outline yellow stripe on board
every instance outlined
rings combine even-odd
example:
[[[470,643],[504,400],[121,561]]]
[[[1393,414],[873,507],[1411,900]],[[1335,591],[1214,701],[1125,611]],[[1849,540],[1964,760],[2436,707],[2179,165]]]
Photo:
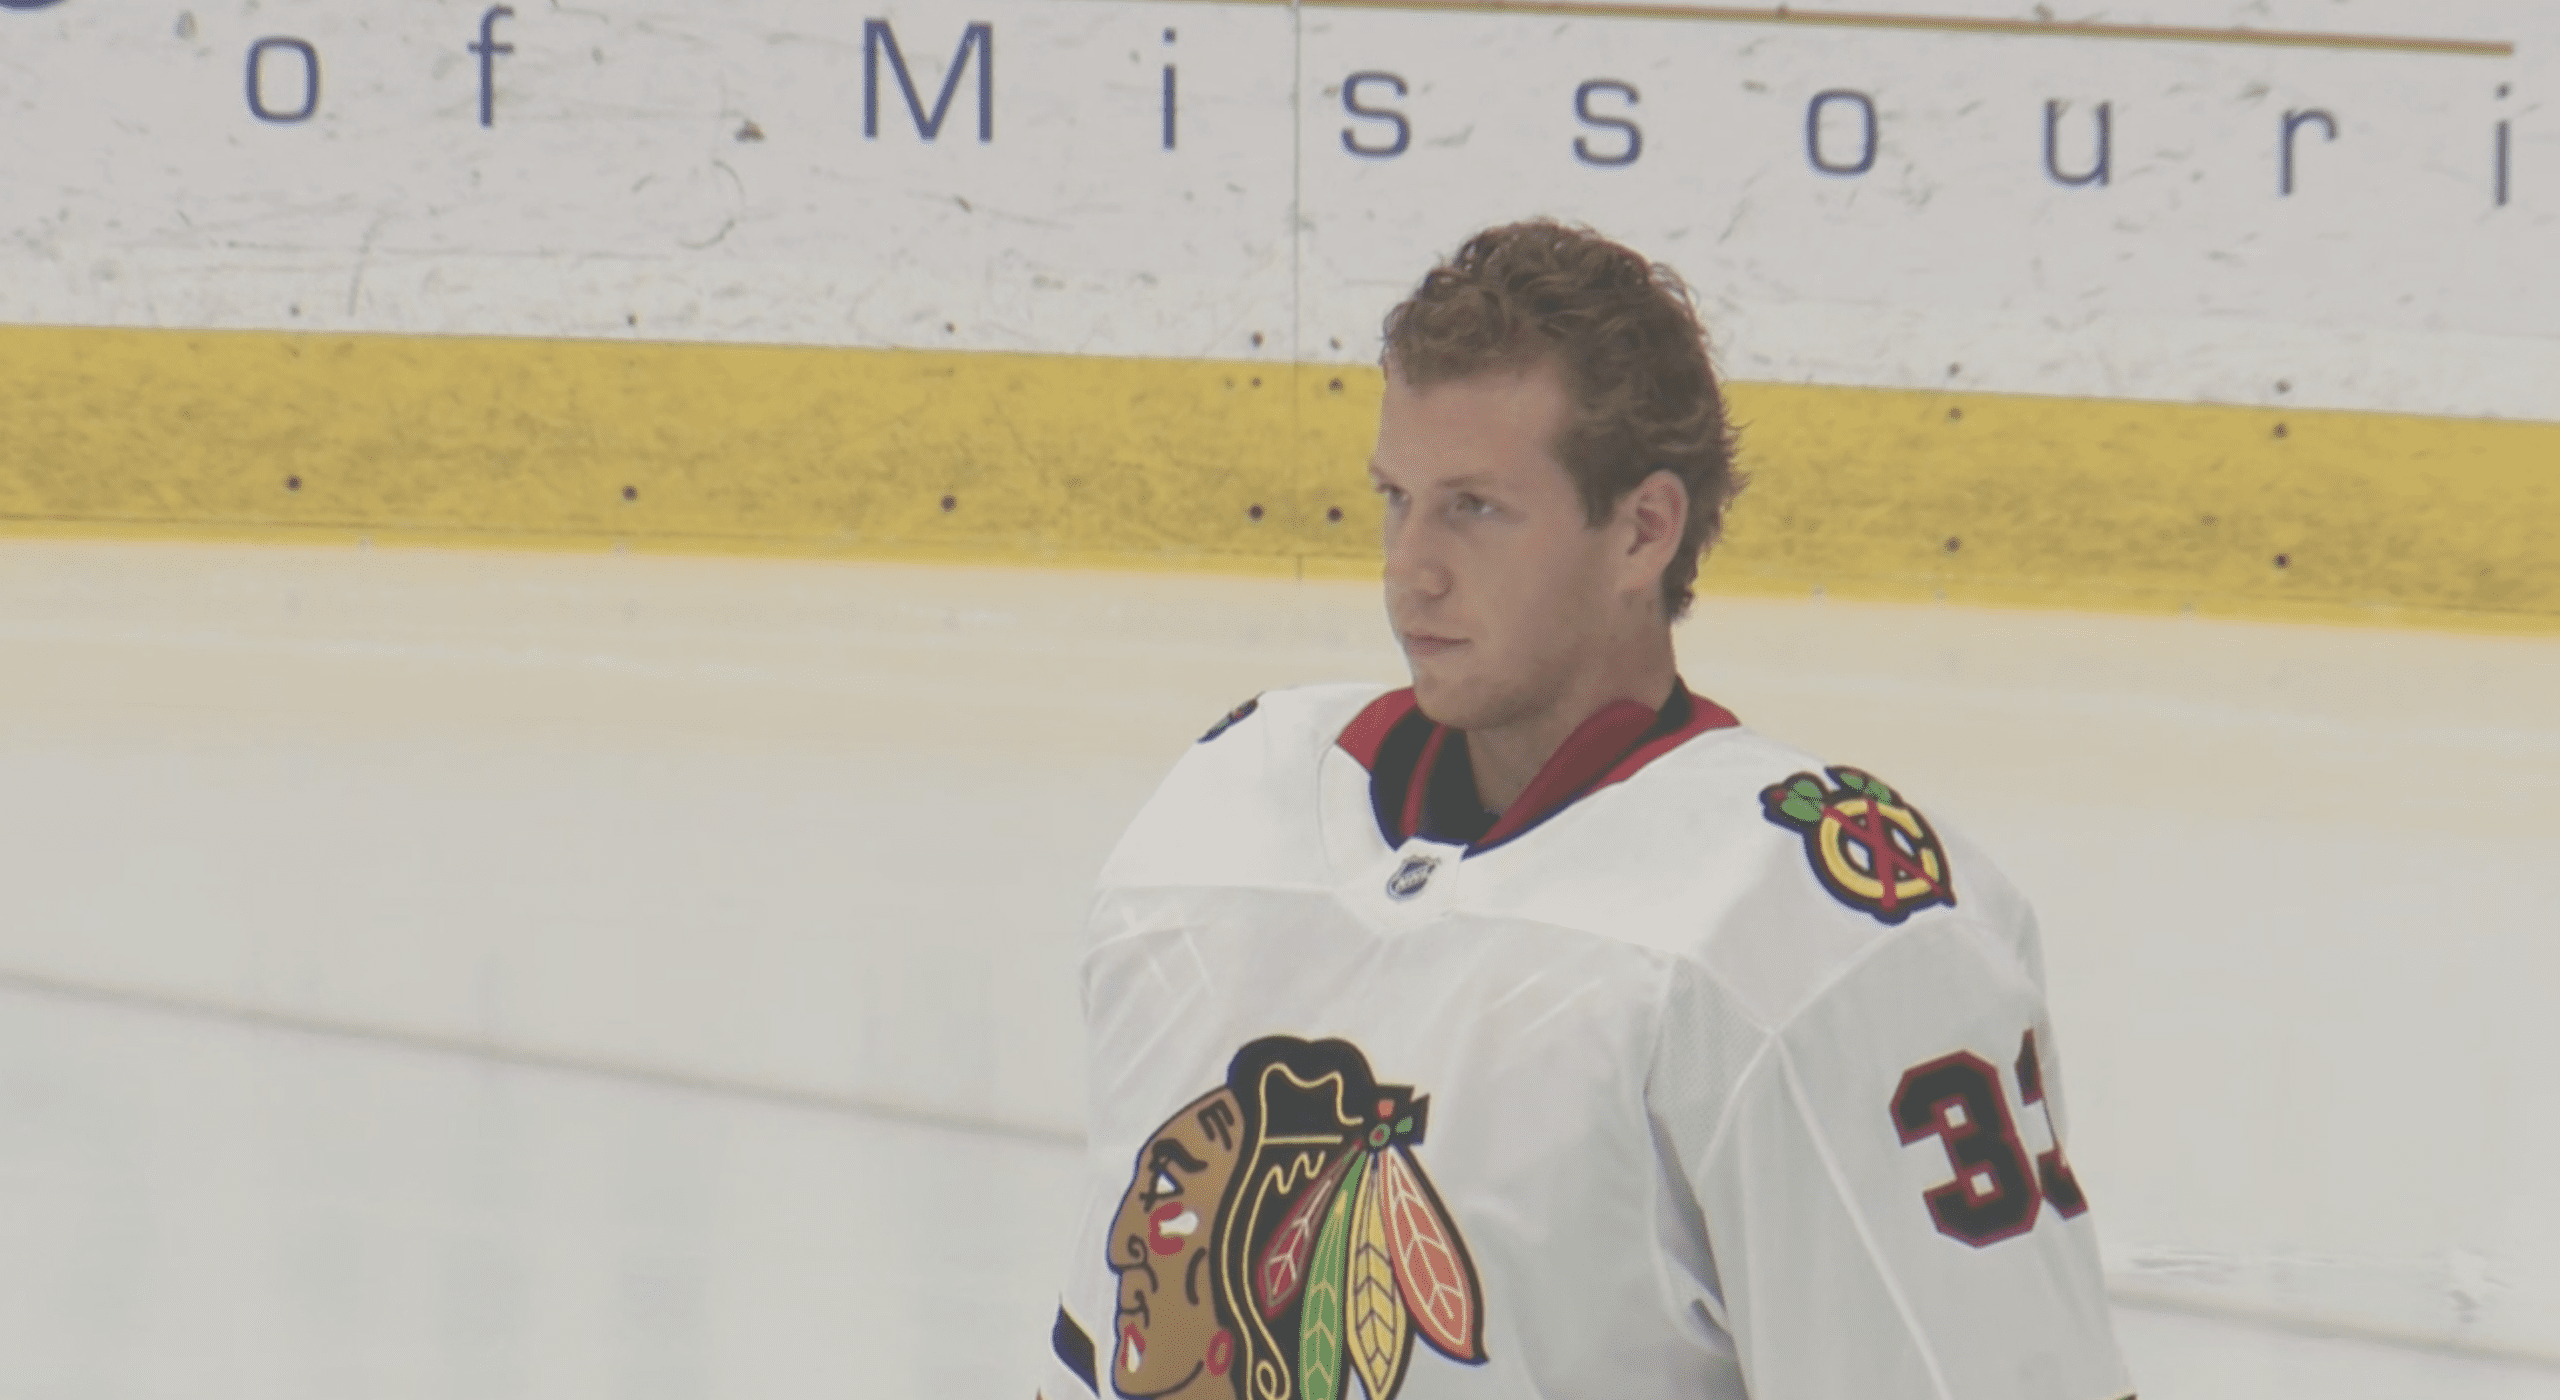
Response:
[[[1039,560],[1083,559],[1258,568],[1312,553],[1361,558],[1375,536],[1324,514],[1366,506],[1365,460],[1377,386],[1355,373],[1279,364],[1184,363],[1076,357],[460,337],[0,328],[0,523],[106,534],[137,529],[258,537],[422,539],[529,547],[619,544],[687,550]],[[1341,496],[1319,501],[1296,479],[1301,441],[1326,445]]]
[[[1375,571],[1378,513],[1363,476],[1381,386],[1376,371],[1321,366],[759,346],[19,327],[0,329],[0,533],[640,549],[1344,574]],[[1711,591],[1786,592],[2560,631],[2560,424],[1743,383],[1731,389],[1753,482],[1704,581]]]
[[[2560,424],[2041,397],[1740,385],[1732,391],[1754,484],[1736,507],[1730,547],[1710,583],[1828,584],[1855,594],[2284,618],[2308,617],[2560,632]]]

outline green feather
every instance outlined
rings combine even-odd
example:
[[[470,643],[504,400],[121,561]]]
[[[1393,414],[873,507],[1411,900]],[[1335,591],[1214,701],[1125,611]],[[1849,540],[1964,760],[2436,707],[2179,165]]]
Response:
[[[1355,1158],[1337,1190],[1311,1257],[1303,1292],[1298,1367],[1301,1400],[1340,1400],[1345,1392],[1343,1364],[1347,1314],[1346,1280],[1350,1219],[1358,1188],[1370,1161],[1369,1153]]]
[[[1781,809],[1785,814],[1802,822],[1811,823],[1819,821],[1822,809],[1818,804],[1800,797],[1790,796],[1782,802]]]

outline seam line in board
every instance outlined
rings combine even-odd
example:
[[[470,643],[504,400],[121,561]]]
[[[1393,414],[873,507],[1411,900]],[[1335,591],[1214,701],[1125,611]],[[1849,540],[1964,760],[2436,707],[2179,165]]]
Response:
[[[1649,3],[1644,0],[1597,0],[1593,3],[1571,3],[1567,0],[1241,0],[1245,3],[1285,4],[1294,9],[1356,9],[1687,21],[1802,27],[1895,30],[2012,37],[2107,40],[2379,52],[2427,56],[2513,58],[2517,51],[2514,41],[2277,30],[1847,12],[1811,12],[1789,9]]]
[[[883,1121],[1055,1147],[1082,1148],[1082,1134],[875,1102],[850,1096],[764,1085],[734,1079],[481,1043],[444,1035],[365,1026],[353,1022],[232,1006],[180,996],[96,986],[15,972],[0,974],[0,993],[67,1002],[338,1041],[710,1097]]]

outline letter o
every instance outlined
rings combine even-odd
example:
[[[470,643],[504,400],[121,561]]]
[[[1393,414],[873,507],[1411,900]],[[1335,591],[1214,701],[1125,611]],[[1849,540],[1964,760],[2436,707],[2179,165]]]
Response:
[[[257,119],[271,123],[290,124],[306,121],[316,112],[321,90],[321,67],[316,51],[306,40],[292,37],[266,37],[255,41],[248,51],[245,80],[249,108]],[[298,54],[304,63],[306,88],[299,110],[280,111],[267,107],[263,92],[262,73],[265,56],[273,50],[287,50]]]
[[[1852,90],[1832,89],[1817,94],[1808,106],[1806,121],[1806,142],[1808,159],[1816,171],[1835,176],[1857,176],[1871,171],[1877,161],[1879,142],[1879,121],[1872,99],[1864,93]],[[1864,137],[1861,155],[1855,163],[1835,164],[1825,158],[1822,140],[1822,124],[1826,108],[1836,102],[1855,103],[1864,119]]]

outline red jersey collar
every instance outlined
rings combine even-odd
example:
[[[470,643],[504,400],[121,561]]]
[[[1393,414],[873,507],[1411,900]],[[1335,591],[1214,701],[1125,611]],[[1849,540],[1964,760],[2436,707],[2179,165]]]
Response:
[[[1588,717],[1547,760],[1517,801],[1465,843],[1472,854],[1520,836],[1589,793],[1622,781],[1695,735],[1739,724],[1729,711],[1688,691],[1677,679],[1668,700],[1659,712],[1632,700],[1616,700]],[[1370,772],[1373,810],[1389,846],[1400,845],[1429,826],[1433,804],[1472,803],[1472,779],[1452,767],[1465,759],[1463,733],[1432,722],[1421,711],[1411,688],[1386,693],[1364,708],[1342,732],[1336,743]]]

